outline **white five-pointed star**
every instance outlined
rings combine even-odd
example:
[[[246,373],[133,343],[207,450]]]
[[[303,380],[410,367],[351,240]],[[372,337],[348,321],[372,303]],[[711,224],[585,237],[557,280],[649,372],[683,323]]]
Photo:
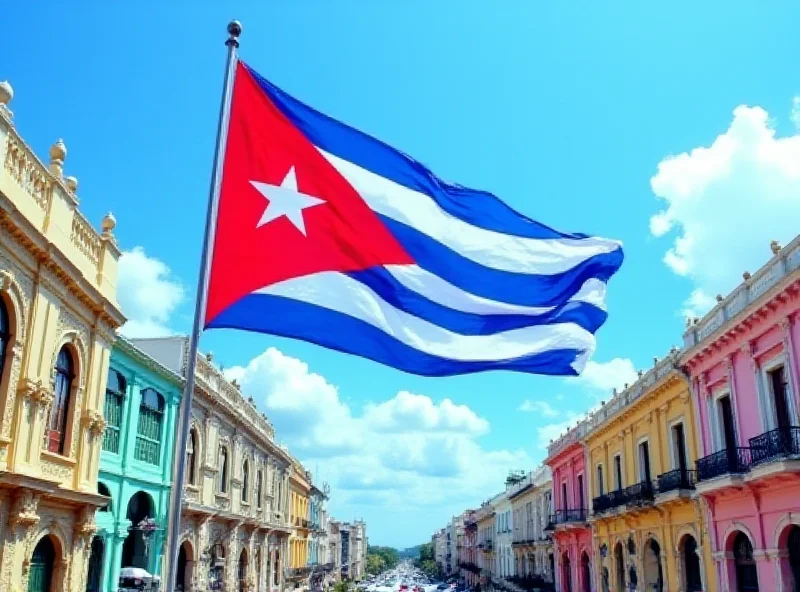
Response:
[[[322,199],[298,191],[295,170],[293,165],[279,186],[255,181],[249,181],[269,202],[257,225],[258,228],[284,215],[305,237],[306,233],[303,215],[304,209],[325,203]]]

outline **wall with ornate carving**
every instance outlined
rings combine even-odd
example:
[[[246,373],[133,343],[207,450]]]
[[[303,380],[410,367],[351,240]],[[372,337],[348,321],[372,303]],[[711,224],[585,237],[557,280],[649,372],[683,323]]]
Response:
[[[6,82],[0,86],[0,301],[8,325],[0,353],[0,574],[0,590],[25,590],[30,578],[50,577],[56,590],[84,590],[95,509],[106,502],[96,491],[100,449],[105,425],[103,411],[105,383],[114,331],[125,321],[116,303],[116,274],[119,251],[112,233],[116,223],[110,214],[103,220],[101,233],[95,230],[78,210],[77,179],[63,176],[66,148],[60,139],[50,150],[49,167],[42,163],[17,133],[9,107],[13,92]]]
[[[178,581],[185,589],[206,590],[211,581],[221,582],[226,590],[243,589],[259,592],[283,588],[289,533],[289,474],[293,459],[274,440],[274,430],[264,415],[257,412],[253,402],[244,398],[235,382],[228,381],[212,363],[212,357],[198,356],[197,372],[189,440],[180,538],[183,570],[179,570]],[[131,340],[137,347],[180,375],[184,375],[188,353],[188,339],[184,337]]]

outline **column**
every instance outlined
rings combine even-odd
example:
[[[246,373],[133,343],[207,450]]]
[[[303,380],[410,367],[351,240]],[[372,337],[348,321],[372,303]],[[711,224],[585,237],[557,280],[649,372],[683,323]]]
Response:
[[[114,532],[109,534],[107,541],[106,553],[110,555],[105,573],[107,574],[106,586],[105,590],[116,591],[119,586],[119,579],[121,570],[122,552],[124,542],[128,535],[127,527],[121,526]]]

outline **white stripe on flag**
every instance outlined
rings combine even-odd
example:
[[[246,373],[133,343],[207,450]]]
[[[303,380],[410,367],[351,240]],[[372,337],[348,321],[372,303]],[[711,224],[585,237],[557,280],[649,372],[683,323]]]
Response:
[[[373,173],[355,164],[318,149],[323,156],[345,177],[374,211],[414,228],[469,259],[487,267],[509,272],[551,275],[567,271],[594,255],[609,253],[620,248],[621,242],[594,237],[583,239],[538,239],[524,238],[476,227],[446,213],[428,196]]]
[[[463,312],[477,314],[514,315],[538,315],[552,311],[557,307],[532,307],[511,304],[482,297],[469,293],[439,277],[416,265],[388,265],[384,268],[402,285],[426,298],[449,308]],[[606,283],[591,277],[582,286],[578,292],[568,300],[572,302],[584,302],[605,310]]]
[[[338,312],[366,322],[414,349],[442,358],[461,361],[485,361],[508,360],[559,349],[594,350],[595,339],[592,334],[574,323],[564,323],[534,326],[483,336],[467,336],[458,334],[396,309],[364,284],[338,272],[323,272],[288,280],[260,289],[255,292],[289,298]],[[589,356],[580,356],[584,361]]]

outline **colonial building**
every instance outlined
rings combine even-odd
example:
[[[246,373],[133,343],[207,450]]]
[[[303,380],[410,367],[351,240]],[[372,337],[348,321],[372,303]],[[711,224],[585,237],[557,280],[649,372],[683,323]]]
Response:
[[[495,507],[490,500],[483,503],[479,509],[475,512],[475,518],[478,530],[477,538],[478,554],[478,565],[480,569],[480,581],[481,589],[485,590],[490,589],[495,573],[494,538],[495,540]]]
[[[585,469],[584,448],[580,440],[586,435],[587,425],[585,421],[581,421],[564,435],[549,445],[547,463],[552,471],[552,476],[555,512],[551,518],[556,559],[556,589],[566,591],[593,592],[592,560],[593,554],[591,530],[587,520],[587,480]]]
[[[307,589],[310,572],[309,566],[310,522],[310,495],[312,484],[312,476],[297,460],[293,460],[289,475],[289,498],[291,534],[289,541],[289,564],[286,577],[287,577],[287,588]]]
[[[437,566],[437,568],[442,574],[444,571],[444,566],[446,549],[445,538],[446,537],[444,528],[435,532],[432,537],[432,543],[434,555],[434,560]]]
[[[546,529],[552,509],[551,502],[552,479],[550,468],[545,465],[529,473],[510,488],[508,493],[512,504],[512,521],[513,525],[512,548],[514,553],[515,571],[512,581],[524,589],[528,589],[553,583],[553,546],[551,533]]]
[[[123,338],[119,338],[113,348],[106,387],[105,406],[106,425],[101,454],[98,491],[111,499],[96,515],[98,533],[93,542],[92,563],[89,568],[87,592],[115,592],[118,588],[121,567],[140,567],[152,574],[162,576],[161,561],[168,517],[169,495],[172,480],[175,422],[183,389],[183,377],[164,366]]]
[[[109,214],[102,220],[102,232],[98,232],[78,209],[77,179],[63,174],[67,151],[61,139],[50,148],[49,165],[44,164],[25,143],[14,126],[10,104],[14,92],[5,81],[0,86],[0,312],[0,590],[62,591],[85,590],[96,509],[109,501],[97,492],[97,477],[105,424],[103,417],[105,386],[114,332],[124,321],[116,301],[117,264],[120,253],[113,235],[116,220]]]
[[[512,547],[513,520],[511,502],[508,495],[508,481],[507,490],[493,500],[492,504],[495,508],[495,540],[494,544],[495,564],[494,568],[495,584],[499,584],[514,573],[514,563]]]
[[[696,427],[688,382],[678,366],[678,351],[674,350],[646,372],[640,372],[638,381],[618,393],[589,418],[585,438],[588,462],[587,472],[592,498],[593,548],[597,550],[596,561],[597,589],[618,591],[634,589],[651,591],[678,590],[692,592],[716,590],[716,579],[708,568],[711,564],[710,548],[700,506],[695,494],[695,473],[692,469],[697,458]]]
[[[717,296],[717,304],[705,317],[691,321],[684,334],[684,349],[680,360],[689,372],[700,429],[700,459],[697,463],[697,490],[705,503],[716,574],[721,590],[776,591],[798,590],[800,582],[800,396],[800,236],[784,249],[776,241],[771,244],[772,256],[764,267],[752,274],[744,273],[744,281],[727,296]]]
[[[184,488],[178,564],[178,590],[215,589],[256,591],[281,590],[284,584],[283,573],[291,528],[289,522],[289,474],[294,461],[274,440],[274,429],[265,416],[258,412],[253,401],[244,398],[235,382],[228,381],[214,365],[210,355],[198,356],[196,382],[186,457],[186,483]],[[188,339],[183,337],[132,340],[134,344],[174,372],[184,377],[188,356]]]
[[[478,546],[478,529],[475,510],[468,510],[463,513],[464,531],[464,538],[461,553],[460,563],[461,577],[471,589],[480,583],[480,569],[477,562]]]

